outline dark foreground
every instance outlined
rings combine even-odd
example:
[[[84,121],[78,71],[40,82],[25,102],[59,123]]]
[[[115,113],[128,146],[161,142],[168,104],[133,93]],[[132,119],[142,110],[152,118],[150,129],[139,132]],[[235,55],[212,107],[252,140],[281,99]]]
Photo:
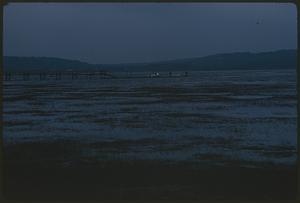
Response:
[[[260,199],[296,199],[296,167],[266,166],[262,168],[241,168],[237,162],[227,166],[215,166],[190,162],[176,162],[141,160],[122,161],[116,158],[108,160],[80,159],[76,155],[79,148],[78,144],[57,142],[47,143],[30,142],[16,145],[5,146],[5,179],[4,186],[6,199],[35,200],[68,200],[80,200],[87,199],[94,200],[98,199],[107,200],[183,200],[210,199],[245,199],[249,200]]]

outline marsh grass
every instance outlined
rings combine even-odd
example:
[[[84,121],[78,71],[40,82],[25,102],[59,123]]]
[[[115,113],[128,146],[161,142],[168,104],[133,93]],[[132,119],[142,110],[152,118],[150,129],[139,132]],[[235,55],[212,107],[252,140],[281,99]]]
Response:
[[[26,120],[28,121],[20,120],[16,120],[12,121],[3,121],[3,124],[8,127],[21,126],[31,126],[37,123],[36,121],[32,121]]]
[[[269,84],[244,84],[242,80],[235,84],[225,78],[225,83],[206,83],[200,75],[179,85],[184,81],[164,80],[152,80],[145,83],[144,79],[131,81],[127,80],[84,81],[81,85],[76,81],[56,84],[38,83],[26,83],[19,85],[6,85],[4,100],[8,107],[5,111],[4,118],[5,132],[12,133],[4,147],[5,185],[7,196],[18,198],[64,198],[85,199],[150,200],[164,200],[235,199],[239,198],[248,199],[290,199],[296,196],[296,167],[292,161],[297,155],[297,149],[287,141],[283,143],[277,142],[271,143],[264,140],[264,135],[252,130],[250,125],[262,127],[295,126],[296,121],[292,111],[297,103],[296,95],[282,95],[277,92],[290,93],[294,87],[280,82]],[[247,111],[253,107],[255,109],[271,107],[270,112],[274,110],[279,111],[262,117],[247,115]],[[240,108],[245,114],[236,113]],[[283,106],[291,108],[279,110]],[[50,134],[51,138],[44,135]]]

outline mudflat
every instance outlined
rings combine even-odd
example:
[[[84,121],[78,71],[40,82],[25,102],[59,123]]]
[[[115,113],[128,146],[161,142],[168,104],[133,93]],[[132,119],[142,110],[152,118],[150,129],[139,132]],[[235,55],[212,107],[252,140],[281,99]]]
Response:
[[[185,161],[185,162],[150,160],[129,160],[113,159],[107,160],[79,159],[75,152],[61,146],[62,141],[47,143],[48,147],[41,142],[31,142],[20,144],[6,148],[7,155],[5,162],[4,180],[5,197],[9,199],[32,200],[78,200],[82,199],[101,200],[184,200],[211,199],[253,199],[295,199],[296,195],[297,176],[296,167],[281,167],[269,165],[263,168],[255,167],[241,167],[239,162],[233,162],[224,166],[219,166]],[[67,161],[73,156],[78,158],[73,161]],[[24,152],[16,155],[13,150]],[[64,148],[66,152],[64,156],[60,154]],[[69,148],[72,143],[65,143]],[[80,147],[78,142],[74,149]],[[56,156],[50,152],[57,152]],[[47,157],[47,153],[52,156]]]

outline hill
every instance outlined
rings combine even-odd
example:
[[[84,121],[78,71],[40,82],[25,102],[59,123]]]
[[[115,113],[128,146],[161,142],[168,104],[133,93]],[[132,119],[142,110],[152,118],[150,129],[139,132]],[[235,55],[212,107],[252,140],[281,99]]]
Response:
[[[202,57],[166,61],[146,63],[109,64],[91,64],[75,60],[70,60],[57,58],[43,57],[24,57],[4,56],[4,71],[65,71],[69,70],[76,71],[94,71],[98,70],[115,71],[126,71],[130,72],[141,71],[185,71],[208,70],[233,70],[266,69],[288,69],[292,68],[296,69],[297,65],[297,50],[279,50],[279,51],[255,53],[246,52],[232,53],[219,54]]]
[[[28,71],[33,72],[38,71],[36,72],[47,71],[71,71],[69,70],[76,71],[97,70],[98,66],[83,62],[76,60],[70,60],[58,58],[50,57],[21,57],[9,56],[5,56],[3,60],[4,71],[17,72],[26,72]]]

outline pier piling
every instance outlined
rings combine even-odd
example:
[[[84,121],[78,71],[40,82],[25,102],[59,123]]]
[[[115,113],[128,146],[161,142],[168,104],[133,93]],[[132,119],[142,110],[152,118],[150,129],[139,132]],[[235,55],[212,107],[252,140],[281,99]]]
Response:
[[[30,73],[23,73],[23,80],[26,81],[30,80]]]
[[[61,73],[56,73],[56,78],[55,76],[56,80],[61,80]]]

